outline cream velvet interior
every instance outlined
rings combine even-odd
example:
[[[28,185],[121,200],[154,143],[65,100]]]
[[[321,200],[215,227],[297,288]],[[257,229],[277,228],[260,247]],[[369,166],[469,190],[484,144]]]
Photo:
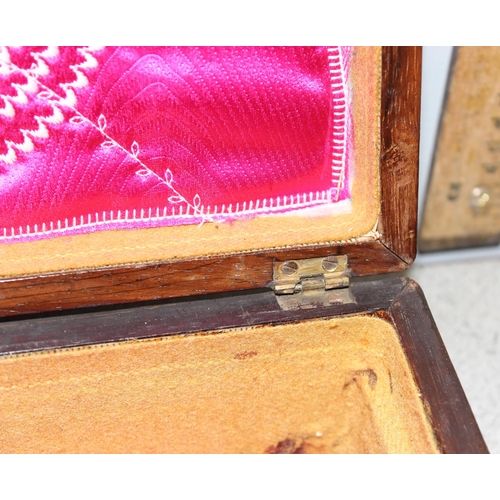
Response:
[[[397,333],[389,323],[375,317],[357,316],[219,332],[215,334],[196,334],[55,351],[21,356],[0,358],[0,452],[7,453],[385,453],[438,453],[435,439]]]
[[[303,215],[272,217],[259,217],[227,223],[205,223],[201,227],[193,225],[134,230],[104,231],[74,236],[66,236],[32,242],[0,245],[0,277],[7,277],[82,269],[92,269],[127,264],[192,258],[223,254],[303,245],[326,244],[364,237],[376,226],[380,208],[379,179],[379,139],[381,47],[356,47],[352,56],[351,75],[352,108],[354,124],[353,152],[354,162],[351,208],[351,212],[313,217]]]

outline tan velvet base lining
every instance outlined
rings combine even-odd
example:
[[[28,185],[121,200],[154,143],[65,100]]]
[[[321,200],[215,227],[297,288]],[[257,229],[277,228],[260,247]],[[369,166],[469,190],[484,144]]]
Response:
[[[378,318],[360,316],[340,319],[317,320],[282,326],[271,326],[206,335],[196,335],[130,342],[0,359],[0,453],[72,452],[101,453],[141,452],[150,453],[304,453],[437,453],[437,447],[407,361],[394,328]]]
[[[247,251],[340,241],[365,235],[375,226],[379,213],[380,202],[378,173],[379,157],[379,124],[381,47],[357,47],[353,55],[351,71],[354,129],[354,181],[352,189],[352,213],[321,217],[313,219],[295,216],[250,219],[223,224],[206,223],[201,227],[194,225],[136,230],[104,231],[83,235],[61,237],[33,242],[0,245],[0,275],[5,277],[134,263],[171,260]]]

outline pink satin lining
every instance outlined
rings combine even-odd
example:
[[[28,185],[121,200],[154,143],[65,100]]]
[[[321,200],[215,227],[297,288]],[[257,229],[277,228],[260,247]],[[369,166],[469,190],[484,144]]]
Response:
[[[331,205],[348,198],[352,134],[348,97],[349,48],[336,47],[120,47],[92,48],[72,47],[4,48],[0,55],[0,241],[5,243],[106,229],[133,228],[196,223],[284,212],[321,205]]]

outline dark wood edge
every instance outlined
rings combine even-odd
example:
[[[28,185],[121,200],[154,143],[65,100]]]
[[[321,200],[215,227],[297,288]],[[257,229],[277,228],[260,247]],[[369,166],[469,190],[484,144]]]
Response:
[[[157,262],[78,271],[72,271],[0,280],[0,317],[49,311],[162,299],[173,297],[268,287],[271,283],[273,262],[299,258],[306,258],[340,254],[348,255],[350,276],[363,276],[403,271],[414,258],[417,204],[418,121],[420,78],[420,49],[412,47],[384,47],[382,51],[381,176],[381,191],[382,201],[379,231],[382,235],[380,240],[344,245],[329,244],[291,249],[280,249],[170,262]]]
[[[381,156],[380,163],[381,185],[381,213],[379,228],[382,243],[397,255],[409,266],[415,259],[417,248],[418,182],[421,75],[421,65],[422,51],[421,47],[383,47],[382,56],[381,134]]]
[[[392,304],[388,312],[399,335],[419,388],[439,445],[443,453],[488,453],[488,450],[459,380],[445,347],[421,289],[414,281],[408,279],[408,284]]]
[[[214,331],[223,329],[298,321],[314,318],[360,314],[368,314],[388,310],[392,303],[405,287],[406,281],[400,278],[383,279],[383,287],[379,281],[365,281],[351,283],[350,292],[354,300],[350,303],[288,311],[282,310],[273,291],[264,290],[219,294],[152,302],[146,305],[138,303],[120,307],[114,306],[45,314],[0,319],[0,354],[16,354],[50,349],[67,348],[87,345],[206,331]]]
[[[272,281],[273,262],[291,259],[319,257],[329,255],[348,254],[351,276],[362,276],[372,274],[375,261],[385,273],[403,271],[406,265],[378,241],[361,245],[303,247],[294,249],[244,254],[213,258],[189,260],[166,263],[157,263],[97,270],[0,280],[0,317],[114,304],[123,304],[141,301],[156,300],[184,296],[194,296],[229,291],[245,290],[269,287]]]

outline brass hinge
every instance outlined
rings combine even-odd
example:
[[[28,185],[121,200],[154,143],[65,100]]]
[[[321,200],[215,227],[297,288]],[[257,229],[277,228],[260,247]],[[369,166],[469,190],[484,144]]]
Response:
[[[328,290],[349,287],[349,278],[347,275],[347,256],[342,255],[318,258],[294,260],[282,262],[275,262],[273,270],[273,282],[272,287],[277,295],[290,294],[305,290],[321,289]]]

